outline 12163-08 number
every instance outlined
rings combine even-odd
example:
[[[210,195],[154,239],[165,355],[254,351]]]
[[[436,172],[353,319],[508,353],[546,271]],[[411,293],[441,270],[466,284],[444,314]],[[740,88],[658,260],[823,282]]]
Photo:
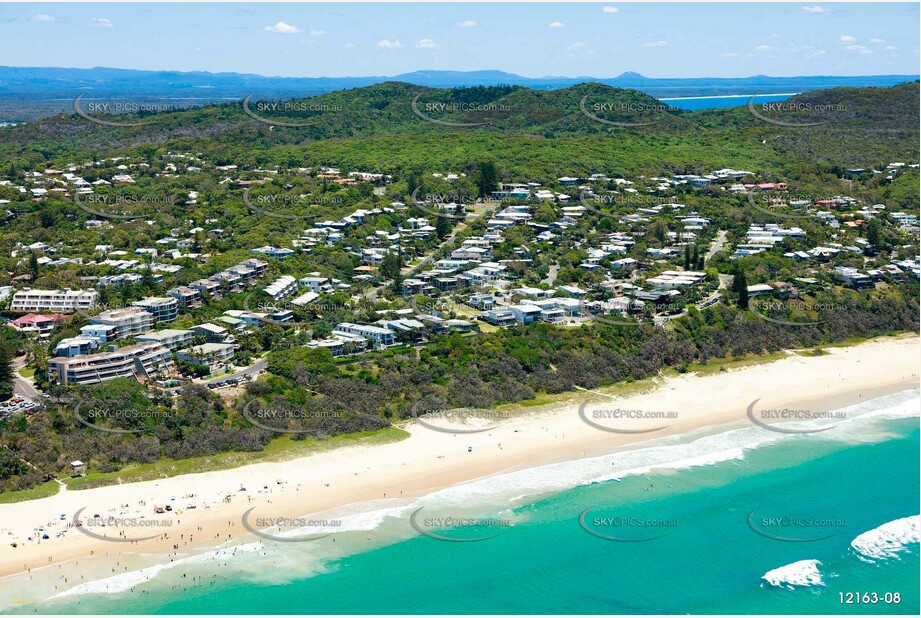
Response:
[[[901,601],[901,595],[897,592],[893,593],[889,592],[884,593],[870,592],[839,592],[839,602],[842,604],[876,604],[880,603],[889,604],[899,604]]]

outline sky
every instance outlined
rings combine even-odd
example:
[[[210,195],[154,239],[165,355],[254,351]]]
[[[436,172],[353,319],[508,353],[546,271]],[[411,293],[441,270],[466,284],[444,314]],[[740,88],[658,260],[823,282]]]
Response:
[[[612,77],[629,70],[651,77],[708,77],[913,74],[919,73],[919,3],[776,3],[772,4],[620,3],[522,3],[453,3],[299,4],[249,3],[155,4],[0,4],[0,65],[87,68],[98,66],[134,69],[254,73],[271,76],[390,76],[418,70],[500,70],[527,76]]]

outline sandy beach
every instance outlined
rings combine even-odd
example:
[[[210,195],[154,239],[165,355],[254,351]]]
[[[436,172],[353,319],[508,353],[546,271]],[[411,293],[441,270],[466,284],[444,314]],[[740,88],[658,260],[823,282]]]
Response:
[[[87,490],[65,491],[48,498],[0,506],[0,575],[12,581],[52,568],[60,570],[58,591],[90,578],[127,571],[127,558],[136,554],[183,555],[248,534],[240,517],[251,508],[255,517],[299,517],[346,505],[387,498],[415,496],[514,468],[529,467],[590,456],[632,443],[712,425],[745,421],[747,408],[757,399],[759,408],[797,408],[818,412],[836,409],[889,393],[919,387],[919,339],[915,336],[881,338],[850,347],[828,348],[825,356],[791,353],[781,360],[702,376],[691,374],[656,379],[654,388],[635,394],[616,397],[601,391],[573,393],[569,400],[529,409],[506,420],[486,420],[489,430],[469,434],[438,432],[414,422],[405,426],[411,437],[396,443],[364,447],[347,447],[301,459]],[[98,513],[97,523],[111,517],[134,518],[135,523],[119,526],[92,526],[90,520]],[[74,514],[81,511],[82,528],[110,540],[94,539],[73,526]],[[612,409],[635,414],[610,418],[591,414],[599,409],[608,414]],[[582,417],[594,418],[593,423],[618,430],[609,431],[593,426]],[[154,507],[167,505],[173,509],[156,515]],[[94,564],[92,572],[79,565]],[[483,428],[474,423],[465,428]]]

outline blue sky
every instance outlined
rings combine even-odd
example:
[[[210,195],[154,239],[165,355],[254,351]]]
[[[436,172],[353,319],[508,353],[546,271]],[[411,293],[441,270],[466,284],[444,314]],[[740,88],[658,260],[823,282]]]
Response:
[[[631,70],[653,77],[915,74],[919,72],[919,4],[854,4],[806,2],[777,4],[662,4],[601,3],[489,4],[482,3],[420,4],[0,4],[0,64],[16,66],[116,67],[138,69],[256,73],[279,76],[342,76],[391,75],[418,70],[465,70],[496,69],[533,77],[552,75],[610,77]]]

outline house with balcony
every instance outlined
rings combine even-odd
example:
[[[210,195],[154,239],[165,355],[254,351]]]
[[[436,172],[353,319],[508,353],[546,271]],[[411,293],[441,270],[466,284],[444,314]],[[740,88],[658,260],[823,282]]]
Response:
[[[155,322],[153,315],[142,308],[136,307],[130,307],[102,312],[95,316],[89,318],[90,323],[97,326],[114,328],[114,340],[120,340],[130,337],[134,337],[152,329]],[[81,328],[81,332],[90,337],[89,333]],[[94,329],[97,333],[99,329]]]
[[[374,347],[381,348],[394,345],[395,341],[395,332],[387,328],[376,326],[344,322],[337,325],[333,331],[332,335],[344,335],[359,336],[368,340]]]
[[[155,323],[164,322],[171,322],[176,320],[178,316],[179,303],[176,298],[170,297],[146,297],[141,300],[133,302],[132,306],[142,309],[153,316]]]
[[[173,366],[170,350],[155,342],[144,342],[128,346],[108,352],[71,357],[55,357],[48,361],[48,376],[52,382],[64,385],[80,385],[95,384],[118,378],[133,377],[141,381],[149,381],[170,374]]]

